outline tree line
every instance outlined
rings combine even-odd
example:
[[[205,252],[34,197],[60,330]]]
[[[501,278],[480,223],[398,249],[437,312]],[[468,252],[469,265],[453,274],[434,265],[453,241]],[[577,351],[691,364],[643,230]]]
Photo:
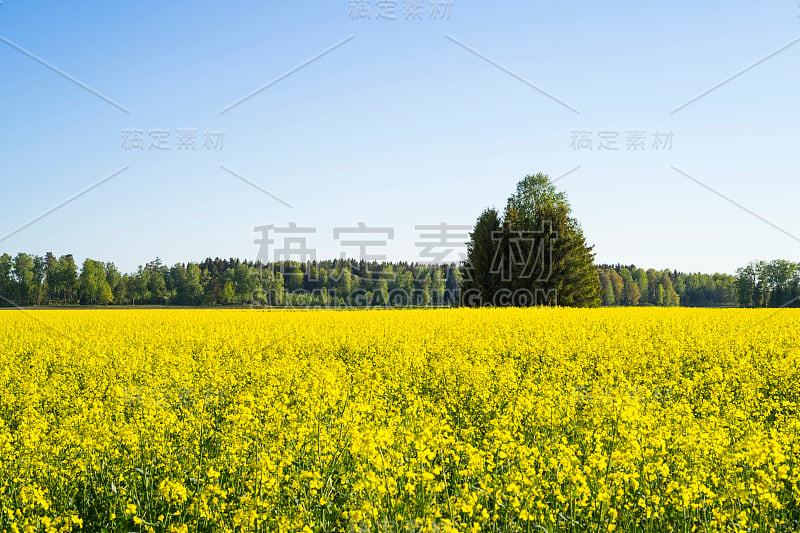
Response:
[[[685,273],[667,270],[643,269],[634,266],[610,265],[602,265],[597,269],[602,289],[602,306],[642,306],[646,305],[667,306],[710,307],[729,307],[738,305],[737,294],[737,277],[727,274]]]
[[[749,307],[800,307],[800,263],[783,260],[774,260],[769,262],[763,261],[752,262],[748,265],[737,270],[737,302],[740,306]]]
[[[36,306],[43,305],[162,305],[195,306],[244,305],[265,306],[364,306],[455,305],[462,278],[457,265],[431,265],[403,262],[373,262],[336,260],[301,263],[289,261],[264,265],[237,259],[207,259],[200,263],[178,263],[168,268],[158,257],[132,273],[120,273],[114,263],[86,259],[79,270],[71,254],[57,258],[50,252],[44,257],[20,253],[13,257],[7,253],[0,256],[0,305]]]
[[[199,263],[179,263],[167,268],[158,258],[130,273],[120,273],[114,263],[86,259],[79,268],[70,254],[56,258],[51,252],[42,257],[19,252],[16,256],[0,254],[0,306],[97,305],[154,305],[199,306],[248,305],[263,306],[433,306],[469,305],[475,301],[468,291],[477,285],[469,276],[476,272],[467,265],[431,265],[403,262],[366,263],[336,260],[305,263],[289,262],[262,265],[237,259],[208,259]],[[638,268],[634,265],[598,265],[594,270],[600,296],[597,306],[800,307],[800,264],[783,260],[753,262],[737,270],[736,275],[694,273]],[[509,299],[508,304],[555,304],[564,305],[563,301],[516,301]],[[478,299],[482,304],[503,305],[503,301],[493,302],[488,291]],[[544,284],[538,294],[547,296],[549,288]]]

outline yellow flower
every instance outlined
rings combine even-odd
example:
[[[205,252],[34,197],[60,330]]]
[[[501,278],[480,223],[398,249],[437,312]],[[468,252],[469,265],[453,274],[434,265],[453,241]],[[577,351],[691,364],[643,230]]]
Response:
[[[791,528],[793,507],[800,495],[793,459],[800,453],[800,426],[797,421],[800,310],[645,308],[597,309],[526,308],[369,311],[360,312],[216,310],[36,311],[41,323],[14,312],[0,316],[0,526],[11,532],[119,529],[117,509],[146,532],[188,533],[199,524],[216,531],[310,531],[315,529],[476,531],[490,523],[510,532],[546,527],[576,529],[594,522],[602,507],[607,530],[626,529],[620,524],[667,523],[676,530],[767,525],[777,530]],[[74,486],[93,486],[102,497],[99,508],[73,513]],[[217,277],[239,283],[245,266],[218,265]],[[658,286],[666,272],[638,273]],[[70,333],[74,340],[52,335],[44,323]],[[285,288],[301,281],[288,277],[270,281]],[[364,277],[357,282],[369,293],[378,281]],[[337,272],[317,263],[318,275],[337,276]],[[698,283],[686,291],[711,290]]]

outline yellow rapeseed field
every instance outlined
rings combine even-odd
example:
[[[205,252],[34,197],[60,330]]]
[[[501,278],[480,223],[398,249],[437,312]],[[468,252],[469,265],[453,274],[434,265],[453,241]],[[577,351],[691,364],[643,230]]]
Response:
[[[0,317],[0,532],[91,531],[95,532],[294,531],[795,531],[800,529],[800,315],[799,311],[654,309],[473,309],[378,311],[261,311],[157,310],[1,312]]]

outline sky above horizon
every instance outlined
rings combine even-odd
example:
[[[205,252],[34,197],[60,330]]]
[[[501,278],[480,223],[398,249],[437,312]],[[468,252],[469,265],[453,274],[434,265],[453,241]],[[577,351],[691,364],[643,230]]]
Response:
[[[796,0],[758,4],[743,1],[571,3],[434,1],[219,2],[138,2],[89,5],[68,2],[3,0],[0,4],[0,175],[4,200],[0,216],[0,253],[65,254],[114,262],[126,272],[158,256],[167,264],[221,256],[256,260],[262,252],[260,226],[305,228],[272,233],[269,254],[303,240],[318,258],[385,256],[390,260],[425,260],[441,234],[418,226],[471,226],[484,207],[501,207],[524,175],[545,172],[565,191],[599,262],[693,271],[732,273],[751,260],[782,258],[800,262],[798,86],[800,53],[800,7]],[[444,260],[457,260],[463,249],[454,249]],[[459,240],[457,227],[446,240]]]

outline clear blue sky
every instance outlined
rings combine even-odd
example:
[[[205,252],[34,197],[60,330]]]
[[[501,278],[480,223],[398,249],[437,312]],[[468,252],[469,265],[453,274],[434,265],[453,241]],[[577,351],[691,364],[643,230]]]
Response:
[[[370,19],[354,20],[349,0],[294,2],[62,2],[3,0],[0,6],[0,178],[2,182],[1,237],[124,167],[128,169],[1,242],[0,251],[63,254],[113,261],[126,272],[159,255],[167,264],[216,256],[256,259],[255,225],[295,223],[318,228],[308,243],[320,257],[333,257],[346,250],[332,236],[333,228],[358,224],[396,228],[395,239],[382,251],[392,259],[417,259],[418,224],[472,224],[484,206],[502,206],[521,176],[541,171],[555,177],[581,167],[559,181],[600,261],[688,271],[731,272],[752,259],[800,259],[800,242],[703,187],[699,181],[794,236],[799,234],[800,152],[799,43],[794,44],[680,110],[676,108],[800,37],[798,1],[620,2],[485,2],[452,0],[448,18],[433,18],[431,0],[423,2],[422,20],[405,20],[406,1],[395,1],[395,20],[377,20],[377,1],[368,2]],[[350,40],[226,112],[222,110],[350,36]],[[177,150],[179,129],[196,129],[196,150]],[[143,130],[144,150],[123,148],[126,129]],[[571,148],[573,131],[591,131],[592,150]],[[626,131],[646,133],[644,150],[626,150]],[[168,131],[167,150],[149,148],[151,130]],[[655,150],[651,143],[655,132],[672,132],[672,148]],[[601,131],[616,132],[618,151],[599,150]],[[223,133],[222,147],[203,147],[206,131]],[[221,164],[289,204],[291,208],[223,170]],[[501,65],[553,99],[489,62]]]

